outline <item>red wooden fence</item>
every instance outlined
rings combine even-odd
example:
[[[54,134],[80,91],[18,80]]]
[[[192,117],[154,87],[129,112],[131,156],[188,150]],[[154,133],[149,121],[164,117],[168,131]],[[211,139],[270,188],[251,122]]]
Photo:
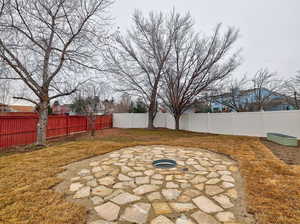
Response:
[[[5,148],[13,146],[31,144],[36,141],[36,127],[38,120],[38,116],[0,116],[0,151],[4,151]],[[88,131],[88,122],[86,116],[80,116],[54,115],[49,117],[47,131],[47,139],[51,138],[63,136],[67,136],[74,133],[84,132]],[[96,130],[99,130],[112,127],[112,115],[106,115],[104,116],[97,116],[96,123]]]

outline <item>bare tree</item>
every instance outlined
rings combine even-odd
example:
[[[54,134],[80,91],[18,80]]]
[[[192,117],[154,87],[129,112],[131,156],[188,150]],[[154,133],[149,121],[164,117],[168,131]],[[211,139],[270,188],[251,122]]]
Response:
[[[132,103],[133,103],[129,94],[123,93],[121,97],[121,98],[120,102],[115,105],[115,110],[113,110],[117,113],[127,113],[131,112]]]
[[[108,96],[110,87],[104,82],[100,82],[90,81],[80,87],[80,90],[78,90],[71,106],[72,110],[79,114],[85,115],[87,117],[88,123],[88,130],[90,130],[91,134],[91,136],[95,137],[96,127],[96,121],[97,115],[103,111],[104,111],[104,107],[103,102]]]
[[[149,114],[148,119],[148,128],[154,128],[153,123],[157,108],[157,94],[159,89],[162,76],[172,48],[172,40],[174,39],[175,33],[191,18],[188,16],[181,16],[173,11],[170,15],[163,15],[163,13],[156,14],[152,12],[150,13],[148,19],[144,17],[141,12],[136,11],[133,16],[134,27],[132,31],[128,31],[126,38],[119,34],[116,37],[114,45],[108,49],[106,56],[106,62],[108,71],[116,76],[119,84],[121,84],[120,90],[142,98],[147,105]]]
[[[242,79],[231,79],[227,81],[223,82],[219,85],[215,87],[214,91],[211,92],[211,94],[210,98],[211,98],[213,102],[218,103],[228,108],[233,111],[240,112],[251,111],[253,108],[253,102],[249,99],[248,90],[249,85],[249,81],[245,75]]]
[[[292,105],[295,109],[299,110],[300,108],[300,71],[298,71],[296,76],[290,79],[285,81],[283,84],[282,92],[283,94],[286,98],[286,102]]]
[[[78,85],[77,79],[82,71],[86,69],[98,69],[98,55],[106,34],[103,28],[108,21],[106,9],[113,2],[110,0],[2,0],[0,8],[0,59],[11,70],[9,79],[19,79],[30,89],[34,96],[29,97],[21,97],[17,96],[14,98],[28,101],[36,105],[40,116],[37,127],[37,145],[45,145],[46,141],[46,128],[48,120],[48,106],[50,101],[59,97],[69,95],[75,92]]]
[[[182,114],[191,107],[195,99],[209,89],[212,85],[228,76],[238,66],[237,54],[230,54],[230,51],[238,36],[238,31],[230,27],[224,35],[219,34],[221,25],[218,25],[211,37],[201,37],[198,35],[193,33],[191,19],[189,18],[184,22],[182,32],[177,32],[172,40],[172,56],[168,63],[168,67],[166,70],[163,81],[164,88],[162,89],[161,98],[165,105],[173,115],[175,120],[175,128],[179,130],[179,121]]]
[[[0,104],[3,104],[8,105],[10,101],[12,92],[12,88],[11,83],[9,80],[0,80]]]
[[[268,69],[260,69],[254,76],[252,80],[252,90],[253,94],[252,98],[255,105],[255,109],[259,111],[264,110],[265,107],[272,101],[274,96],[275,96],[277,91],[279,91],[282,86],[282,82],[276,78],[276,74],[268,71]]]

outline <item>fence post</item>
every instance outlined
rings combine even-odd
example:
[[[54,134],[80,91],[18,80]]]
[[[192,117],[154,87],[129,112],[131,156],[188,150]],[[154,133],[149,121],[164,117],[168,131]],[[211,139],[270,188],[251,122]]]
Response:
[[[66,115],[66,135],[69,136],[70,134],[69,126],[70,122],[69,119],[69,115]]]

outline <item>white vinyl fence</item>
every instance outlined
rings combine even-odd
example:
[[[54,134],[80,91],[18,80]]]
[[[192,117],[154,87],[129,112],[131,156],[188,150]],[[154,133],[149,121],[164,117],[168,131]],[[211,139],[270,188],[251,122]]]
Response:
[[[261,112],[248,112],[216,113],[190,113],[182,115],[180,122],[180,129],[197,132],[203,132],[220,134],[241,135],[265,137],[268,132],[274,132],[294,136],[300,139],[300,110],[296,111],[283,111]],[[148,121],[148,114],[121,113],[113,115],[113,126],[119,128],[146,128]],[[158,113],[154,123],[155,127],[160,127],[174,129],[175,124],[172,115],[165,113]]]

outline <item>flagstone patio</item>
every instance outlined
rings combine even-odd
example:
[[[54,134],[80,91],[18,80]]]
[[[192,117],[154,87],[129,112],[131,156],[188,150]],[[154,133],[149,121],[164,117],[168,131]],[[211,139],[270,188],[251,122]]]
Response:
[[[56,191],[65,192],[68,199],[84,206],[88,209],[88,224],[133,223],[169,224],[215,224],[226,223],[235,224],[244,223],[243,216],[245,209],[242,196],[241,179],[236,162],[223,155],[204,150],[179,147],[159,146],[138,146],[117,151],[68,166],[67,171],[60,175],[65,181],[56,187]],[[177,163],[177,167],[168,169],[154,168],[152,161],[163,158],[174,159]]]

